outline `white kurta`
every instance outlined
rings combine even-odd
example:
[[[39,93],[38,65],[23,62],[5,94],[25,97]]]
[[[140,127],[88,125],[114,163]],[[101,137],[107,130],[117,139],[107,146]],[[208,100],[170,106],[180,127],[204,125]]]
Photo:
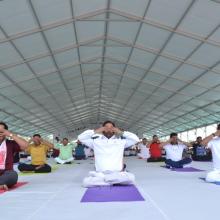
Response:
[[[116,137],[115,135],[108,139],[108,138],[103,135],[97,134],[94,133],[94,130],[87,130],[78,136],[79,141],[83,143],[85,145],[93,149],[94,149],[95,163],[96,171],[100,172],[109,171],[118,172],[122,170],[122,166],[124,150],[126,148],[132,146],[138,142],[139,138],[134,134],[130,132],[125,131],[122,138],[120,137]]]
[[[89,148],[84,148],[84,150],[86,158],[91,157],[89,156],[93,156],[93,153],[91,149]]]
[[[166,153],[166,159],[171,159],[173,161],[180,161],[182,158],[183,152],[185,148],[186,150],[187,146],[181,143],[179,143],[174,145],[170,144],[166,144],[163,148],[165,149]]]
[[[145,159],[148,159],[150,156],[149,149],[146,144],[145,146],[143,143],[139,143],[141,144],[138,144],[138,146],[140,149],[140,154],[139,152],[138,157]]]
[[[212,153],[213,160],[213,164],[214,170],[208,173],[206,179],[206,181],[211,182],[220,182],[220,137],[216,137],[208,143],[207,147],[211,149]]]

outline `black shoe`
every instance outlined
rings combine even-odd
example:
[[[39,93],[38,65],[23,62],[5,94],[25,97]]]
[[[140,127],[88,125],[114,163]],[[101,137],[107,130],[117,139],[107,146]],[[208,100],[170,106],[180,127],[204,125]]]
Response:
[[[173,168],[169,165],[166,165],[167,170],[168,169],[169,169]]]
[[[126,166],[127,168],[126,164],[123,164],[123,167],[122,171],[126,171]]]

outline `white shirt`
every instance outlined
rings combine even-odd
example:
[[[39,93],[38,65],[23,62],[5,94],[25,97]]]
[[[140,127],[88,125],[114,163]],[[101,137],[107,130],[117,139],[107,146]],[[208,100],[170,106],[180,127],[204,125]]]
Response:
[[[138,146],[140,148],[140,152],[139,156],[140,156],[145,159],[149,158],[150,156],[149,149],[146,144],[145,146],[143,143],[139,143]]]
[[[180,161],[182,158],[183,151],[186,147],[187,149],[187,146],[181,143],[179,143],[175,145],[170,144],[166,144],[163,148],[165,149],[166,153],[166,159],[171,159],[173,161]]]
[[[139,142],[139,138],[134,134],[130,132],[125,131],[122,138],[120,137],[116,137],[115,135],[108,139],[108,138],[103,135],[94,133],[94,130],[87,130],[78,136],[78,140],[87,146],[93,149],[94,149],[95,163],[96,171],[98,172],[111,171],[120,171],[122,170],[123,162],[123,158],[124,148],[130,147],[138,142]]]
[[[214,169],[220,170],[220,137],[217,137],[215,138],[208,143],[207,147],[210,148],[211,148],[213,160],[213,163]]]

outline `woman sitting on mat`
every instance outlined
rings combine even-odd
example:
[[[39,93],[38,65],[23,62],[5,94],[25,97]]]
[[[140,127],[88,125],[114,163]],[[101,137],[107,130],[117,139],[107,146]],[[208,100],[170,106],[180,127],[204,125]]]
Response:
[[[184,149],[188,148],[186,147],[191,147],[191,144],[186,142],[184,142],[178,139],[177,134],[178,133],[171,133],[170,136],[170,140],[166,141],[168,142],[161,143],[161,147],[165,150],[166,154],[166,158],[165,163],[168,169],[169,168],[182,168],[187,166],[192,162],[191,158],[182,158]]]
[[[103,122],[103,126],[95,130],[88,130],[84,132],[78,136],[79,141],[91,148],[94,149],[95,167],[96,171],[89,172],[89,176],[83,180],[83,187],[90,187],[102,185],[125,184],[134,184],[135,179],[134,175],[123,170],[123,157],[124,149],[129,147],[139,142],[139,138],[134,134],[126,131],[122,132],[119,128],[115,127],[114,123],[110,121]]]
[[[8,131],[8,127],[4,122],[0,122],[0,189],[8,190],[8,187],[11,187],[17,183],[18,177],[17,173],[13,170],[13,157],[14,153],[24,150],[28,147],[28,142],[12,133],[13,132]],[[5,137],[9,137],[14,140],[9,140]]]
[[[47,173],[51,172],[51,167],[47,164],[46,163],[46,156],[49,149],[53,148],[54,145],[47,141],[42,139],[40,135],[39,134],[35,134],[29,141],[29,143],[33,142],[33,143],[29,145],[26,151],[31,155],[31,164],[27,164],[23,163],[19,164],[18,169],[22,172],[32,172],[34,171],[36,173]]]
[[[208,173],[206,177],[206,181],[209,182],[220,182],[220,124],[218,124],[216,132],[210,135],[204,139],[203,139],[202,143],[203,145],[207,145],[207,147],[211,149],[212,153],[213,161],[213,166],[214,170]]]

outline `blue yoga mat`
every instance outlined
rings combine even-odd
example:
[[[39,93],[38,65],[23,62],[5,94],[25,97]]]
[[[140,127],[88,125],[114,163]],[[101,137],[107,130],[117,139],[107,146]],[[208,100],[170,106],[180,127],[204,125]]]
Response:
[[[81,200],[82,203],[91,202],[110,202],[129,201],[143,201],[145,200],[140,193],[137,188],[133,185],[126,186],[118,185],[116,186],[104,186],[88,188]]]
[[[198,169],[193,167],[186,167],[184,168],[174,168],[170,169],[173,171],[180,172],[201,172],[205,170]]]
[[[205,178],[200,177],[199,179],[200,179],[206,182],[207,183],[211,183],[216,185],[220,185],[220,182],[207,182]]]
[[[192,167],[178,168],[168,168],[165,166],[160,166],[167,169],[168,169],[172,171],[181,172],[201,172],[206,170],[204,170],[199,169]]]

